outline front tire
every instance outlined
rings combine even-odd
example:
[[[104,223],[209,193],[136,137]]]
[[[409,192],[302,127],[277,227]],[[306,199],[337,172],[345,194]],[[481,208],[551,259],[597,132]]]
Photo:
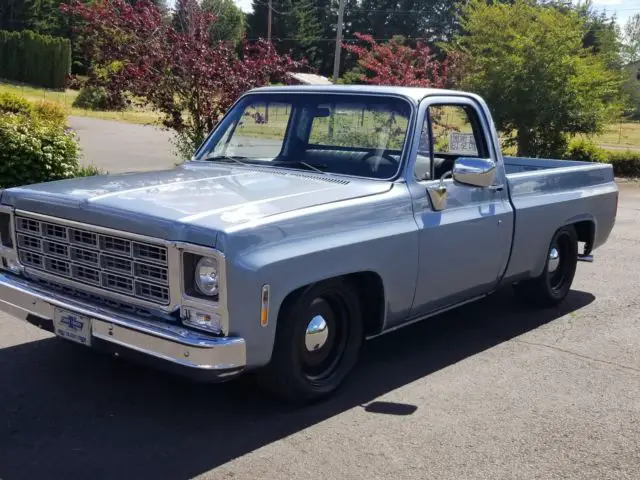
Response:
[[[274,348],[271,361],[259,377],[261,384],[272,393],[285,400],[298,403],[304,403],[319,400],[331,394],[338,389],[357,362],[363,341],[363,331],[360,301],[355,289],[349,281],[337,279],[316,284],[307,288],[285,303],[279,315]]]
[[[549,307],[557,305],[563,301],[569,293],[575,274],[577,265],[578,245],[577,233],[571,224],[556,231],[549,245],[543,272],[537,277],[515,285],[515,292],[519,300],[536,306]]]

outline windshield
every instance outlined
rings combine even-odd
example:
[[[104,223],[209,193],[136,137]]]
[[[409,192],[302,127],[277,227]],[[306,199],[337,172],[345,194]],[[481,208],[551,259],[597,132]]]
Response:
[[[272,94],[250,94],[236,105],[198,152],[195,159],[216,162],[269,165],[280,167],[382,179],[394,178],[399,168],[402,151],[412,108],[407,101],[390,96],[286,93]]]

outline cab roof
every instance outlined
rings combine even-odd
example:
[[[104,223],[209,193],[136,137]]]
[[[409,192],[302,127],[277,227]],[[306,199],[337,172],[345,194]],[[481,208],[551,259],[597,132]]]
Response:
[[[291,86],[277,86],[261,87],[250,90],[248,93],[302,93],[306,92],[311,93],[350,93],[388,95],[398,95],[417,103],[418,103],[427,96],[436,95],[461,96],[477,98],[477,96],[468,92],[450,89],[442,89],[415,87],[397,86],[356,85],[295,85]]]

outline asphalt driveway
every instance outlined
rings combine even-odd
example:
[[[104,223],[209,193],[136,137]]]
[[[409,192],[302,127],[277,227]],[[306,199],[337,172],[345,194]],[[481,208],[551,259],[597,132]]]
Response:
[[[45,332],[0,314],[0,476],[3,480],[48,478],[143,479],[235,478],[240,479],[581,479],[640,479],[640,186],[623,184],[617,222],[609,243],[597,251],[595,264],[580,264],[572,293],[559,309],[531,310],[516,305],[509,289],[481,302],[370,341],[356,371],[339,394],[325,403],[300,409],[288,408],[263,395],[248,378],[217,386],[196,384],[60,341]],[[136,154],[139,163],[155,164],[162,154],[161,140],[146,130],[134,130],[149,140],[119,138],[119,145],[154,145],[150,151]],[[117,151],[115,140],[100,143],[106,150]],[[110,126],[111,136],[121,127]]]
[[[172,167],[179,159],[173,154],[173,147],[170,142],[172,136],[170,132],[153,126],[137,125],[109,120],[104,120],[88,117],[72,116],[68,118],[70,127],[75,130],[78,135],[82,153],[82,163],[86,165],[95,165],[111,173],[154,170]]]

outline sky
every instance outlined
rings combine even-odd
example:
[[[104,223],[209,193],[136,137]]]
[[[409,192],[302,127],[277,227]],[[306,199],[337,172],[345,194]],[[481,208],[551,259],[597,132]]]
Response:
[[[637,13],[640,13],[640,0],[597,0],[593,2],[594,9],[605,10],[610,15],[615,13],[617,18],[618,23],[622,26],[625,24],[629,17]]]
[[[610,15],[615,13],[619,24],[622,26],[626,23],[627,19],[636,13],[640,13],[640,0],[595,0],[593,3],[594,7],[599,10],[606,10]],[[246,12],[250,12],[252,0],[234,0],[236,4],[241,9]],[[175,0],[169,0],[168,3],[173,4]]]

